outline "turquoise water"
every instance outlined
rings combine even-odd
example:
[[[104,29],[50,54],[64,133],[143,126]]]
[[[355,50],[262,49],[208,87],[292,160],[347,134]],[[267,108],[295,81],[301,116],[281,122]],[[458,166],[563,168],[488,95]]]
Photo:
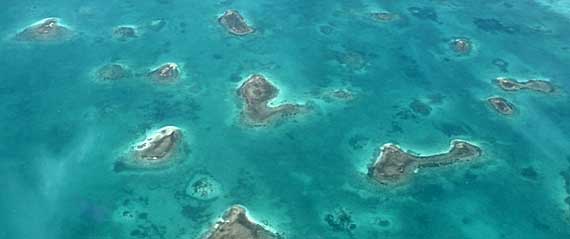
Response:
[[[370,238],[565,238],[570,236],[568,193],[561,172],[570,169],[570,67],[570,4],[563,1],[372,1],[242,0],[208,1],[156,0],[151,1],[7,0],[0,10],[0,73],[0,129],[2,133],[0,175],[3,191],[0,200],[0,238],[199,238],[229,206],[238,203],[246,206],[254,219],[292,238],[313,239]],[[451,139],[466,139],[483,147],[483,157],[474,163],[418,172],[405,186],[383,187],[366,177],[366,168],[376,158],[380,146],[389,142],[426,155],[447,150]],[[253,73],[263,73],[282,90],[277,101],[307,103],[314,111],[265,128],[249,128],[239,124],[241,102],[235,91],[243,79]],[[189,151],[183,160],[168,169],[116,173],[114,166],[126,149],[147,132],[166,125],[182,127]],[[138,74],[127,80],[103,83],[94,79],[93,71],[111,61],[127,65],[135,72],[143,72],[169,61],[180,65],[185,76],[173,84],[157,84]],[[77,34],[71,39],[57,44],[16,43],[12,37],[25,27],[46,17],[58,17]],[[506,94],[490,81],[500,76],[547,79],[558,88],[552,95],[525,91]],[[257,32],[244,38],[230,35],[218,24],[217,17],[228,9],[238,9]],[[196,175],[209,175],[220,184],[220,196],[209,200],[197,200],[185,194],[186,188]],[[123,42],[112,40],[112,28],[121,25],[143,26],[156,19],[166,20],[163,30],[142,32],[138,38]],[[518,115],[503,117],[488,107],[485,98],[495,95],[505,97],[518,107]],[[355,229],[337,230],[326,223],[326,215],[344,210],[349,214]],[[467,56],[454,55],[447,43],[455,37],[468,37],[476,48]],[[348,89],[356,95],[353,101],[327,101],[321,96],[332,89]],[[401,15],[393,22],[377,22],[368,14],[384,10]],[[414,101],[427,104],[428,112],[414,112],[411,106]],[[492,63],[497,58],[509,63],[501,68]]]

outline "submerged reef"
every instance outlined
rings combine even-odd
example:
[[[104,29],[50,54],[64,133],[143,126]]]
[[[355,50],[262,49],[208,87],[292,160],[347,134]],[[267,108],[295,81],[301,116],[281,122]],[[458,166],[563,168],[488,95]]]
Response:
[[[469,38],[463,37],[457,37],[459,38],[455,38],[450,41],[450,47],[456,54],[461,55],[468,55],[472,52],[473,46],[472,42]]]
[[[270,106],[268,105],[270,101],[277,97],[279,93],[279,89],[269,82],[263,75],[257,74],[251,76],[239,87],[238,92],[239,96],[243,99],[245,104],[243,105],[242,116],[246,124],[256,126],[262,126],[271,123],[273,120],[289,116],[293,116],[303,111],[306,107],[295,104],[283,104],[275,106]]]
[[[458,140],[453,140],[448,152],[427,156],[421,156],[406,152],[397,145],[391,144],[386,144],[382,147],[380,155],[375,162],[369,169],[369,176],[373,178],[380,183],[390,185],[398,184],[403,182],[413,173],[421,168],[440,167],[474,159],[478,157],[482,154],[482,150],[477,146],[466,141]]]
[[[162,167],[170,164],[175,157],[175,155],[180,147],[179,146],[182,142],[182,133],[181,129],[174,126],[165,126],[153,132],[146,138],[142,141],[136,144],[128,153],[126,157],[115,165],[115,171],[121,171],[127,169],[140,169]]]
[[[173,82],[179,79],[181,74],[180,71],[179,66],[175,63],[166,63],[152,70],[148,73],[148,75],[152,80],[163,83]]]
[[[367,58],[368,56],[363,53],[355,51],[345,51],[343,52],[335,52],[335,60],[341,65],[351,71],[356,72],[362,72],[369,64],[369,62]]]
[[[379,12],[375,12],[371,13],[371,17],[375,20],[381,22],[391,22],[399,19],[400,16],[398,14],[386,11],[381,11]]]
[[[565,218],[568,223],[570,223],[570,167],[564,171],[563,171],[559,174],[562,176],[564,184],[564,188],[566,193],[566,196],[564,200],[567,206],[565,214]]]
[[[246,209],[243,206],[235,205],[228,209],[222,217],[207,234],[203,239],[275,239],[282,238],[276,233],[272,232],[261,225],[253,221],[248,217]]]
[[[56,18],[47,18],[42,20],[27,27],[16,35],[15,39],[19,41],[28,42],[58,42],[66,40],[70,38],[73,34],[72,30],[65,26],[60,23],[60,19]]]
[[[432,107],[428,104],[418,99],[414,99],[409,105],[409,107],[413,112],[422,116],[429,116],[432,110]]]
[[[186,194],[194,198],[201,200],[208,200],[216,198],[221,194],[221,185],[209,175],[204,175],[200,174],[195,176],[189,183],[186,188]]]
[[[524,82],[520,82],[514,79],[502,77],[498,77],[495,82],[500,88],[506,91],[532,90],[533,91],[545,93],[550,93],[554,92],[555,88],[550,82],[543,80],[529,80]]]
[[[333,231],[343,232],[347,232],[349,233],[355,229],[356,229],[357,225],[353,222],[352,216],[350,212],[344,208],[336,208],[333,212],[329,213],[326,214],[324,219],[325,221]]]
[[[320,97],[326,102],[347,102],[352,101],[356,98],[355,93],[348,89],[340,88],[342,89],[335,89],[322,93]]]
[[[496,58],[492,60],[492,64],[499,68],[502,72],[508,72],[508,68],[509,64],[506,60],[500,58]]]
[[[413,16],[420,19],[425,20],[429,20],[440,23],[439,22],[439,18],[437,13],[434,8],[430,7],[408,7],[408,12]]]
[[[227,10],[218,20],[221,25],[225,27],[227,31],[234,35],[241,36],[247,35],[254,32],[254,29],[249,26],[241,14],[236,10]]]
[[[496,96],[487,99],[487,101],[491,107],[501,114],[504,115],[513,115],[516,111],[516,110],[515,106],[504,98]]]
[[[155,32],[161,31],[165,26],[167,23],[165,19],[158,18],[160,19],[155,19],[146,24],[145,23],[145,28]]]
[[[520,175],[524,178],[528,180],[535,181],[537,181],[539,177],[539,175],[535,168],[531,166],[527,166],[529,167],[525,167],[520,170]]]
[[[114,81],[128,78],[131,76],[131,72],[123,65],[115,63],[111,63],[101,66],[96,72],[96,77],[98,80],[107,81]]]
[[[133,26],[128,26],[124,25],[126,26],[119,26],[113,29],[113,33],[112,34],[113,38],[119,41],[127,41],[138,37],[137,31],[135,27]]]
[[[515,25],[506,25],[500,21],[496,19],[492,18],[476,18],[472,21],[476,26],[478,28],[486,32],[493,33],[505,33],[510,34],[519,33],[520,31],[519,27]]]

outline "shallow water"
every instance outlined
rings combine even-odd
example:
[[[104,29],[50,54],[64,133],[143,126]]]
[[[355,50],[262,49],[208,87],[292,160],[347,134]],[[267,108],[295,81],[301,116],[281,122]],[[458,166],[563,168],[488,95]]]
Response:
[[[563,201],[568,195],[561,172],[570,169],[570,67],[570,4],[559,1],[364,1],[248,0],[205,1],[160,0],[144,1],[21,1],[9,0],[0,11],[0,73],[0,130],[4,139],[0,147],[0,180],[4,189],[0,201],[0,238],[199,238],[233,204],[243,204],[255,220],[291,238],[488,238],[565,238],[570,236],[570,206]],[[394,143],[422,155],[446,151],[452,139],[464,139],[479,145],[485,154],[472,163],[419,171],[403,186],[385,187],[368,178],[366,172],[384,143]],[[235,92],[246,77],[262,72],[281,90],[273,103],[294,102],[310,104],[312,111],[264,128],[250,128],[240,124],[241,101]],[[188,150],[181,160],[167,168],[116,172],[113,165],[146,133],[166,125],[181,127]],[[73,38],[63,42],[46,44],[16,42],[12,38],[25,27],[47,17],[58,17],[76,33]],[[491,80],[500,76],[548,80],[558,89],[552,95],[526,91],[511,93],[502,91]],[[226,9],[238,9],[257,32],[244,38],[230,35],[216,20]],[[187,196],[186,188],[196,175],[207,175],[219,182],[220,196],[204,201]],[[134,73],[134,77],[109,83],[94,79],[94,70],[112,61],[127,65]],[[161,31],[143,30],[137,38],[123,42],[112,39],[112,28],[122,25],[144,26],[157,18],[167,22]],[[144,73],[168,61],[179,64],[184,76],[174,83],[161,84],[144,77]],[[486,105],[486,98],[496,95],[507,98],[519,111],[512,117],[501,116]],[[343,209],[350,213],[354,230],[334,230],[325,220],[326,215]],[[475,47],[467,57],[454,54],[447,43],[455,37],[468,37]],[[351,90],[356,98],[351,101],[326,101],[321,95],[338,88]],[[368,14],[384,10],[400,15],[392,22],[376,22]],[[502,68],[492,64],[497,58],[509,63]]]

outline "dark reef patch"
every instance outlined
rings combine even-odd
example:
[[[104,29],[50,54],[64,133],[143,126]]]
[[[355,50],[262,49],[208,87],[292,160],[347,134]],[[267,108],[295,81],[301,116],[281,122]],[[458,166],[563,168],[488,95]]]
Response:
[[[117,26],[113,31],[113,38],[119,41],[123,41],[122,42],[130,40],[138,37],[138,35],[135,27],[131,26]]]
[[[530,166],[529,167],[525,167],[520,170],[520,175],[525,178],[529,180],[536,181],[538,178],[538,173],[535,169],[534,167]]]
[[[493,33],[500,33],[515,34],[520,32],[520,28],[518,26],[514,25],[506,25],[500,21],[496,19],[492,18],[476,18],[472,21],[476,26],[478,28],[486,32]]]
[[[432,107],[418,99],[414,99],[410,104],[409,107],[413,112],[422,116],[429,116],[432,110]]]
[[[566,192],[566,196],[564,200],[564,203],[567,205],[564,217],[568,224],[569,222],[570,224],[570,166],[569,168],[561,172],[560,173],[563,179],[565,194]]]
[[[358,72],[364,70],[369,64],[369,55],[365,53],[358,51],[346,50],[348,51],[339,52],[335,52],[335,60],[341,65],[347,69],[353,72]]]
[[[111,63],[105,65],[101,67],[96,71],[96,75],[97,79],[105,81],[113,81],[125,79],[131,77],[131,72],[124,66],[120,64],[115,63]]]
[[[501,72],[506,73],[508,72],[509,63],[505,60],[500,58],[496,58],[492,60],[492,64],[496,66]]]
[[[326,214],[324,218],[324,220],[329,226],[333,231],[342,232],[347,232],[349,233],[354,230],[357,226],[353,221],[352,217],[351,212],[344,208],[336,208],[331,212]]]
[[[320,26],[319,27],[319,32],[323,34],[324,35],[329,35],[333,33],[334,32],[334,28],[332,26],[328,25],[322,25]]]
[[[441,122],[434,125],[437,129],[445,135],[449,137],[455,136],[466,135],[467,135],[470,130],[471,132],[471,130],[468,126],[461,124],[449,122]]]
[[[366,146],[370,138],[362,135],[356,134],[349,138],[348,143],[353,150],[359,150]]]
[[[434,202],[439,200],[445,197],[446,192],[445,190],[441,185],[437,184],[433,184],[429,183],[431,184],[427,184],[420,186],[422,187],[415,188],[411,195],[412,195],[412,197],[418,201],[429,203],[430,202]]]
[[[182,215],[187,218],[193,221],[193,222],[200,223],[200,224],[207,223],[210,219],[213,213],[209,213],[208,210],[209,206],[207,204],[201,205],[193,205],[189,204],[182,207],[181,212]]]

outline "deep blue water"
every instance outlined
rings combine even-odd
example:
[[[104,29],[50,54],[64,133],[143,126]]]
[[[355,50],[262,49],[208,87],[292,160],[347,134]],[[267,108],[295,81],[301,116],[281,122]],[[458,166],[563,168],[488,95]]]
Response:
[[[570,38],[570,4],[563,1],[355,0],[333,1],[290,0],[252,0],[198,1],[190,0],[28,1],[6,0],[0,10],[0,130],[1,134],[0,155],[0,238],[181,238],[196,239],[216,221],[226,208],[237,203],[245,205],[254,218],[291,238],[311,239],[370,238],[570,238],[570,206],[564,202],[568,196],[562,171],[570,171]],[[477,162],[418,172],[405,186],[383,187],[366,177],[366,167],[375,159],[383,143],[396,143],[417,153],[429,154],[447,150],[451,139],[465,139],[480,145],[485,153]],[[282,90],[278,101],[308,103],[314,111],[265,128],[249,128],[239,123],[240,100],[235,91],[243,79],[253,73],[263,73]],[[172,124],[184,129],[184,139],[190,150],[181,162],[167,169],[116,173],[112,168],[128,147],[149,130]],[[179,63],[185,76],[173,84],[158,84],[138,74],[129,79],[105,83],[95,80],[92,73],[101,65],[118,61],[138,73],[167,62]],[[47,17],[58,17],[76,33],[72,39],[55,44],[20,43],[12,39],[22,28]],[[552,95],[526,91],[506,93],[491,82],[500,75],[525,80],[537,78],[550,81],[558,89]],[[184,194],[188,183],[198,174],[211,175],[221,186],[221,196],[203,202]],[[257,32],[245,37],[230,36],[216,20],[226,9],[238,9]],[[123,42],[112,39],[112,29],[119,25],[142,26],[158,18],[167,22],[163,30],[142,32],[138,38]],[[494,95],[505,97],[517,106],[519,113],[510,117],[501,116],[487,106],[485,99]],[[356,229],[335,231],[325,220],[326,215],[343,210],[349,212]],[[448,47],[450,39],[467,36],[476,48],[467,56],[458,56]],[[324,101],[321,96],[330,90],[342,88],[354,92],[354,101]],[[392,23],[372,20],[370,13],[384,10],[400,15]],[[429,113],[413,112],[413,101],[425,103]],[[505,69],[492,64],[496,58],[509,62]],[[347,64],[347,56],[355,56],[354,64]]]

